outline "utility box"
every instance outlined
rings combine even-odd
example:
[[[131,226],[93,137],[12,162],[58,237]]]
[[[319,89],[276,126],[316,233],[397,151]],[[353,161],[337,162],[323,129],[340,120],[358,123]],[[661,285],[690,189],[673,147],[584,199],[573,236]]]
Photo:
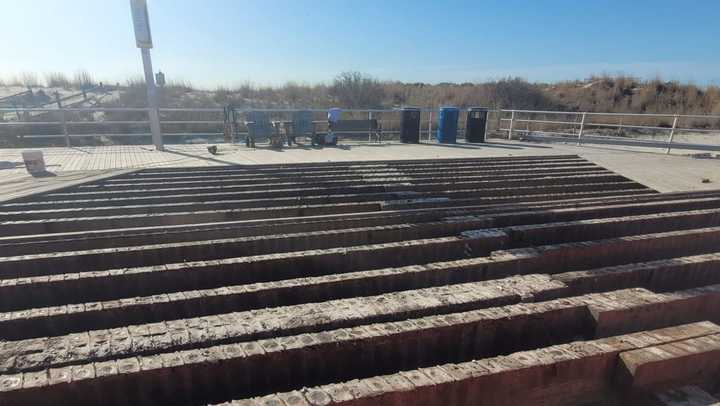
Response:
[[[472,107],[467,110],[466,131],[466,142],[481,143],[486,142],[486,135],[488,112],[488,108],[478,107]]]
[[[419,143],[420,139],[420,109],[408,107],[401,109],[400,132],[400,141],[403,143]]]
[[[456,143],[458,126],[459,109],[455,107],[442,107],[439,114],[438,127],[436,138],[439,143]]]
[[[27,170],[31,175],[39,175],[44,174],[47,172],[43,154],[43,152],[38,150],[32,150],[30,151],[23,151],[21,154]]]

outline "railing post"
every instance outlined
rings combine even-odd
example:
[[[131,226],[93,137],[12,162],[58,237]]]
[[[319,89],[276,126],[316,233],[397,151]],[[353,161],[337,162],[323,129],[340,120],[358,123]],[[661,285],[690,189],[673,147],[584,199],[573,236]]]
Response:
[[[233,108],[231,105],[230,109],[231,131],[231,143],[234,143],[233,144],[238,142],[237,136],[239,136],[239,127],[237,121],[237,111],[234,106]]]
[[[490,114],[489,110],[486,114],[485,121],[485,126],[484,130],[485,136],[485,140],[487,143],[487,139],[490,138],[488,134],[490,118],[489,114]],[[467,128],[467,124],[466,122],[466,126]]]
[[[22,117],[20,113],[20,111],[16,103],[13,101],[12,105],[15,110],[16,116],[18,121],[22,121]]]
[[[372,121],[373,117],[373,115],[372,111],[368,111],[368,121]],[[368,142],[371,142],[372,140],[372,133],[371,129],[368,132]],[[371,127],[371,125],[369,126]]]
[[[59,92],[56,91],[54,94],[60,116],[61,121],[62,129],[64,136],[66,147],[70,147],[71,145],[67,125],[66,113],[65,109],[63,109]]]
[[[515,112],[516,111],[512,110],[511,115],[508,132],[508,140],[512,140],[513,129],[515,116]]]
[[[584,127],[586,119],[586,114],[588,113],[583,112],[582,115],[579,132],[578,131],[577,146],[580,146],[581,144],[581,139],[584,131]]]
[[[71,147],[71,143],[67,126],[66,111],[66,110],[61,108],[60,110],[59,108],[62,126],[66,147]]]
[[[671,149],[675,131],[676,130],[679,118],[677,114],[674,117],[673,123],[667,143],[666,154],[669,154]]]
[[[158,109],[150,107],[147,111],[150,124],[151,134],[152,140],[154,145],[158,151],[164,151],[164,146],[162,138],[162,132],[160,124],[160,117]]]
[[[429,112],[428,127],[428,142],[431,141],[432,133],[432,126],[433,112],[431,111]]]

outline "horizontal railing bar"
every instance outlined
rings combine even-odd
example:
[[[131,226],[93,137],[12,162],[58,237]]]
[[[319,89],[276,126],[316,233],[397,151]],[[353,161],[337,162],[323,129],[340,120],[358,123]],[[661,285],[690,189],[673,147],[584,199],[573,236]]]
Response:
[[[220,113],[224,112],[224,109],[220,107],[216,107],[218,108],[159,108],[158,110],[161,112],[168,112],[187,111],[210,112],[216,112]]]
[[[687,128],[677,128],[676,127],[675,132],[681,131],[686,132],[690,131],[693,132],[700,132],[715,133],[716,135],[720,135],[720,130],[716,129],[707,129]]]
[[[35,111],[40,112],[59,111],[71,111],[94,112],[123,111],[148,111],[148,108],[122,107],[109,107],[105,108],[91,107],[64,107],[60,109],[56,107],[52,108],[0,108],[0,111],[19,112],[24,112],[26,111],[31,112]]]
[[[22,112],[26,111],[29,112],[36,111],[40,112],[55,111],[94,111],[98,112],[107,111],[148,111],[149,109],[145,107],[69,107],[58,108],[54,107],[42,108],[32,107],[34,108],[20,107],[2,107],[0,111],[4,111],[13,112],[17,111]],[[327,113],[329,109],[313,109],[291,108],[235,108],[235,112],[244,113],[252,111],[267,112],[284,112],[307,111],[315,113]],[[219,107],[217,108],[159,108],[159,112],[182,112],[186,111],[223,113],[224,109]],[[366,113],[370,112],[377,113],[396,113],[402,111],[401,107],[391,109],[342,109],[342,112],[353,113]],[[437,112],[440,110],[433,108],[420,108],[420,112]],[[496,110],[488,110],[488,112],[494,113],[499,112]]]
[[[720,119],[720,115],[696,115],[694,114],[690,115],[684,114],[686,115],[678,115],[679,118],[701,118]]]
[[[66,125],[103,125],[108,124],[106,125],[121,124],[126,125],[141,124],[145,125],[149,124],[149,121],[66,121]]]
[[[21,139],[36,139],[55,138],[63,138],[66,136],[63,134],[40,134],[36,135],[23,135]],[[10,136],[4,135],[0,135],[0,138],[5,138]],[[74,137],[74,135],[69,135],[69,137]]]
[[[622,113],[600,112],[557,111],[549,110],[535,110],[507,109],[497,110],[489,109],[488,113],[510,113],[514,112],[519,113],[537,114],[580,115],[629,116],[660,117],[666,117],[693,118],[720,119],[720,115],[677,114],[673,113]],[[50,108],[2,107],[0,111],[15,112],[32,112],[63,111],[109,112],[114,111],[148,111],[149,109],[145,107],[66,107],[60,108],[54,107]],[[327,109],[277,108],[236,108],[235,111],[243,113],[251,111],[272,112],[294,112],[300,110],[321,113],[327,113]],[[214,108],[160,108],[159,112],[182,112],[186,111],[205,112],[214,112],[219,113],[225,110],[219,107]],[[391,109],[344,109],[341,111],[350,113],[357,112],[393,113],[401,111],[401,107]],[[422,112],[438,112],[438,108],[418,108]]]
[[[672,130],[672,127],[648,126],[625,124],[599,123],[586,122],[585,126],[621,128],[646,129],[668,131]],[[547,124],[564,124],[576,126],[580,124],[579,122],[569,121],[558,121],[542,120],[501,118],[500,121],[508,121],[532,123]],[[675,131],[689,131],[708,132],[712,133],[715,132],[720,133],[720,129],[710,129],[688,128],[676,128]],[[521,131],[514,128],[513,131]]]
[[[530,130],[522,129],[517,129],[513,128],[513,132],[534,133],[544,133],[551,134],[566,135],[572,137],[577,138],[577,134],[559,132],[545,131]],[[509,128],[501,128],[497,130],[500,131],[505,131],[505,132],[509,131]]]
[[[571,115],[584,115],[582,114],[591,115],[614,116],[628,116],[651,117],[674,117],[676,116],[680,118],[697,118],[720,119],[720,115],[693,115],[669,113],[620,113],[598,112],[579,112],[557,111],[535,110],[502,109],[501,113],[510,113],[514,112],[519,113],[544,114],[556,114],[560,115],[564,114]]]
[[[117,124],[130,125],[141,124],[145,125],[149,124],[149,121],[66,121],[65,125],[110,125]],[[63,123],[60,121],[44,122],[36,122],[29,121],[25,122],[0,122],[0,126],[15,126],[38,125],[60,125]]]
[[[578,125],[581,123],[579,122],[557,121],[543,120],[521,119],[514,119],[515,122],[523,122],[547,124],[571,124]],[[505,120],[509,121],[509,118]]]
[[[671,143],[661,140],[646,140],[634,138],[618,137],[608,137],[593,135],[587,135],[583,134],[582,143],[612,145],[619,145],[643,147],[654,148],[666,148],[670,146],[674,149],[701,150],[716,151],[720,151],[720,145],[678,142],[674,141]],[[558,137],[545,135],[539,132],[533,132],[529,136],[535,138],[545,138],[549,140],[555,140],[566,141],[567,137]]]
[[[543,114],[555,114],[562,115],[560,114],[575,115],[581,115],[584,113],[582,112],[556,111],[534,110],[517,110],[507,109],[503,109],[499,111],[502,113],[513,113],[511,112],[520,113]]]
[[[646,129],[648,129],[668,131],[672,131],[672,127],[645,126],[637,125],[620,124],[598,123],[593,123],[589,122],[584,124],[587,126],[605,127],[622,128]]]
[[[668,143],[664,140],[656,140],[634,137],[627,137],[612,135],[595,134],[589,133],[584,133],[582,138],[584,142],[586,137],[591,137],[603,139],[614,140],[632,140],[640,142],[652,143],[663,142]]]
[[[224,135],[224,133],[220,132],[205,132],[199,133],[201,132],[195,133],[168,133],[164,132],[163,135],[166,136],[203,136],[212,135],[217,136]]]
[[[187,121],[173,120],[164,120],[160,119],[161,124],[224,124],[224,120],[191,120]]]
[[[21,122],[0,122],[0,126],[18,126],[39,125],[58,125],[63,124],[59,121],[45,122],[40,122],[25,121]]]

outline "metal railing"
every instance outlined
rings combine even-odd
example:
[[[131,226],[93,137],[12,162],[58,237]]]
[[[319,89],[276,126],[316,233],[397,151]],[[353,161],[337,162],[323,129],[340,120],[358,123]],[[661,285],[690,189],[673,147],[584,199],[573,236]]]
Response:
[[[522,134],[524,139],[543,139],[553,141],[575,142],[579,146],[583,144],[600,144],[658,148],[663,148],[667,154],[673,149],[720,151],[720,115],[706,115],[613,113],[524,110],[501,110],[498,117],[499,123],[498,130],[507,134],[507,139],[512,139],[515,133]],[[685,134],[685,139],[694,138],[699,141],[678,141],[676,136]],[[705,142],[707,137],[714,142]]]
[[[150,109],[146,108],[84,107],[50,107],[45,108],[0,108],[0,140],[10,137],[20,139],[64,139],[64,144],[69,147],[73,145],[72,139],[100,137],[151,137],[149,113]],[[225,108],[159,108],[159,114],[163,137],[189,138],[196,137],[222,137],[228,121],[225,117]],[[400,109],[344,109],[342,119],[374,119],[379,121],[385,135],[399,134]],[[423,109],[421,113],[421,134],[429,139],[437,128],[435,124],[437,116],[434,109]],[[236,108],[235,112],[240,116],[250,111],[261,111],[269,113],[272,120],[289,120],[296,109],[264,109]],[[327,124],[327,109],[302,109],[314,113],[313,121],[321,132]],[[246,135],[248,131],[241,118],[235,124],[240,128],[234,134]],[[3,119],[2,113],[12,113]]]
[[[72,145],[71,138],[100,137],[150,137],[149,120],[150,109],[146,108],[84,107],[50,107],[45,108],[0,108],[0,113],[13,112],[17,119],[0,120],[0,137],[17,137],[23,139],[43,139],[64,138],[66,147]],[[164,136],[180,136],[221,135],[223,123],[223,108],[195,108],[179,109],[160,109],[161,123],[166,125]],[[180,132],[173,131],[173,126],[186,128],[190,125],[204,125],[210,128],[203,131]],[[217,117],[198,119],[176,119],[184,117],[213,114]]]
[[[667,152],[677,149],[720,151],[720,115],[645,114],[520,110],[489,110],[488,123],[489,135],[512,139],[519,135],[524,139],[569,142],[577,144],[602,144],[662,148]],[[0,120],[0,142],[3,138],[28,139],[64,139],[65,146],[71,146],[73,139],[91,137],[151,138],[148,108],[86,107],[0,108],[0,118],[7,112],[13,113]],[[221,142],[227,122],[224,108],[160,108],[159,113],[163,136],[170,140],[185,140],[189,138],[218,138],[215,142]],[[376,119],[382,125],[383,133],[391,136],[399,133],[400,109],[343,109],[343,119]],[[437,128],[438,109],[421,109],[421,137],[431,140]],[[295,109],[265,109],[235,108],[237,114],[242,115],[249,111],[263,111],[268,113],[272,120],[288,120]],[[326,124],[327,109],[304,109],[313,113],[315,122],[320,126]],[[464,136],[466,114],[460,114],[459,139]],[[703,135],[705,140],[688,142],[688,135]],[[247,130],[241,122],[238,134],[247,134]]]

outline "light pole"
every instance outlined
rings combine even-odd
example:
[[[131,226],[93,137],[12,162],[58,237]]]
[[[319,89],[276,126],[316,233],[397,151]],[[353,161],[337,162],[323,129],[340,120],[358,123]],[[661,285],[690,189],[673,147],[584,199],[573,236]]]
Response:
[[[136,41],[136,46],[141,49],[141,54],[143,63],[144,73],[147,91],[147,99],[148,113],[153,144],[155,145],[156,149],[161,151],[164,149],[159,118],[157,95],[150,53],[150,49],[153,47],[146,0],[130,0],[131,10]]]

